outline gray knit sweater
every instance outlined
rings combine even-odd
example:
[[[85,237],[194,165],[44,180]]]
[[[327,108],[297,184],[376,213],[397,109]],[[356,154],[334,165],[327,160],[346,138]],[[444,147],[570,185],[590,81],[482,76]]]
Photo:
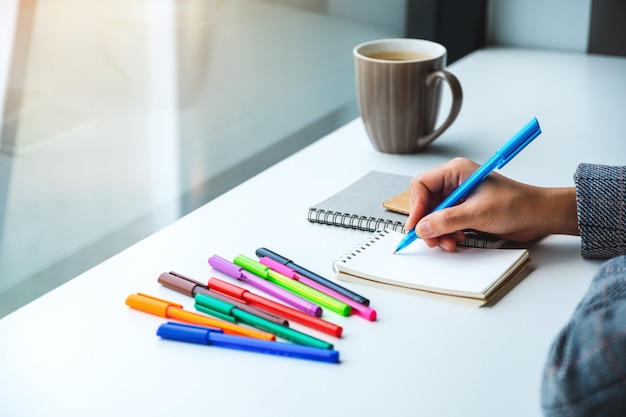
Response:
[[[616,417],[626,415],[626,255],[626,180],[626,167],[581,164],[575,174],[579,230],[582,240],[581,252],[584,257],[595,258],[613,258],[605,262],[594,277],[586,293],[567,324],[558,335],[549,352],[544,371],[541,396],[544,417]]]
[[[610,166],[590,164],[580,164],[577,169],[574,178],[577,196],[578,224],[582,242],[581,253],[583,257],[592,258],[610,258],[620,255],[626,254],[626,166]]]

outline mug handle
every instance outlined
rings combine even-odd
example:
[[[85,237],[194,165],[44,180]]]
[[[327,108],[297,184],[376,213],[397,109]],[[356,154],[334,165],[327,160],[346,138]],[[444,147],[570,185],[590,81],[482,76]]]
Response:
[[[460,111],[463,97],[461,85],[456,77],[450,72],[443,70],[438,70],[428,75],[425,83],[430,87],[437,79],[441,79],[447,82],[452,94],[452,104],[447,118],[441,125],[441,126],[429,134],[419,138],[417,142],[418,147],[420,150],[424,148],[436,139],[440,135],[454,122]]]

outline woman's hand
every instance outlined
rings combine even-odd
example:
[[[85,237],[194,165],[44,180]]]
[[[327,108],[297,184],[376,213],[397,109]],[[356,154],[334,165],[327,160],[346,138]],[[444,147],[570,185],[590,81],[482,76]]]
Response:
[[[517,182],[497,173],[492,173],[466,199],[456,206],[430,213],[436,206],[452,192],[480,166],[467,158],[455,158],[447,163],[417,176],[412,179],[410,185],[410,198],[411,212],[405,226],[406,231],[415,227],[417,233],[430,247],[439,246],[452,252],[464,239],[463,230],[472,229],[514,241],[528,241],[550,234],[561,234],[578,235],[575,188],[541,188]]]

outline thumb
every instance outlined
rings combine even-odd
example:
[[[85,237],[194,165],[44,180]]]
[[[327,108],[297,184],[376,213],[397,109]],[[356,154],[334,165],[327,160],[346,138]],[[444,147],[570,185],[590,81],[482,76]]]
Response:
[[[416,234],[422,238],[435,238],[453,233],[468,228],[467,225],[461,224],[461,218],[458,214],[460,207],[456,206],[434,212],[422,218],[415,227]]]

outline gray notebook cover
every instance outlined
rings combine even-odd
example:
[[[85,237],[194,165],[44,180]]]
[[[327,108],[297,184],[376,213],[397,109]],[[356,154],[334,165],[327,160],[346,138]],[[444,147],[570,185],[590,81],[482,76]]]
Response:
[[[310,207],[307,218],[308,222],[373,232],[380,229],[388,229],[404,233],[404,224],[409,216],[388,210],[382,206],[383,202],[407,190],[411,179],[409,176],[377,171],[372,171],[347,187],[326,199]],[[488,235],[472,231],[467,231],[464,246],[491,248],[498,248],[504,244],[505,240]]]
[[[309,222],[338,226],[372,232],[384,228],[391,229],[402,232],[404,224],[408,216],[385,209],[382,205],[383,201],[387,200],[404,191],[408,188],[411,177],[407,176],[376,171],[372,171],[352,184],[309,209],[308,218]]]

